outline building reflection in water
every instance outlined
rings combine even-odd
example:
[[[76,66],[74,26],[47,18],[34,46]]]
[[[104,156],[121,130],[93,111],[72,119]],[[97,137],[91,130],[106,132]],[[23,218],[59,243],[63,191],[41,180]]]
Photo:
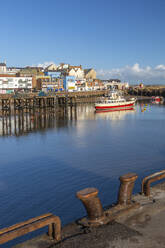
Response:
[[[81,125],[81,129],[83,129],[84,124],[80,121],[87,120],[105,119],[110,120],[121,120],[125,118],[129,114],[135,113],[135,109],[129,110],[109,112],[101,112],[99,113],[95,112],[94,106],[90,104],[81,104],[76,106],[70,107],[63,107],[56,109],[32,109],[27,112],[20,110],[14,113],[6,112],[2,112],[0,120],[0,136],[17,136],[27,135],[34,132],[45,132],[49,129],[54,129],[67,128],[72,125],[76,125],[78,129]]]
[[[68,126],[68,121],[71,125],[72,120],[76,121],[77,119],[77,112],[76,107],[66,107],[68,108],[62,107],[64,108],[58,108],[57,110],[47,109],[32,109],[27,112],[23,110],[19,110],[15,113],[6,112],[2,112],[0,120],[0,136],[18,136],[27,135],[28,133],[37,132],[44,132],[48,129],[59,128],[63,128]]]

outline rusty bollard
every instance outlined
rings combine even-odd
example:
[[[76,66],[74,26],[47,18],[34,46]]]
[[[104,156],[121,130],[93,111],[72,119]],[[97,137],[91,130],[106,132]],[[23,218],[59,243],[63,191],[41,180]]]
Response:
[[[99,224],[103,224],[104,220],[104,214],[102,205],[98,196],[98,190],[95,188],[87,188],[80,191],[76,193],[77,198],[81,200],[87,212],[88,216],[88,220],[90,224],[98,225]]]
[[[119,178],[120,180],[120,186],[118,198],[118,204],[123,205],[127,205],[131,204],[132,191],[133,191],[134,184],[138,176],[136,175],[138,174],[133,173],[129,173],[124,175]]]

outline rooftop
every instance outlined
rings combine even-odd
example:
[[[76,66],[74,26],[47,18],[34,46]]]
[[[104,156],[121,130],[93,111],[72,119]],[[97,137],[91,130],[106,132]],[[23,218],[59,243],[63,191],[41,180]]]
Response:
[[[6,63],[0,63],[0,66],[6,66]]]

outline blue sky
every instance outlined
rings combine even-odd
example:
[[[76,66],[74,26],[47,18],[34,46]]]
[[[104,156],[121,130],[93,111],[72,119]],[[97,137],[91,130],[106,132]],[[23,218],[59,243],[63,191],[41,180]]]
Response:
[[[150,67],[153,71],[157,66],[165,64],[165,36],[164,32],[165,22],[165,0],[73,0],[67,1],[52,0],[46,1],[40,0],[9,0],[7,1],[2,1],[0,7],[1,11],[0,18],[1,27],[0,44],[0,60],[6,60],[8,66],[21,66],[38,64],[48,61],[53,61],[57,64],[63,62],[77,65],[81,64],[85,67],[93,67],[103,74],[112,73],[112,70],[123,69],[128,67],[133,68],[135,64],[139,64],[139,68],[145,69]]]

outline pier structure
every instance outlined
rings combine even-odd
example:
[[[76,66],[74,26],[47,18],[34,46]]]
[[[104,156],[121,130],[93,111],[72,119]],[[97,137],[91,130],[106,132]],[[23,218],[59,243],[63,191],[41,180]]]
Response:
[[[17,97],[11,95],[5,96],[0,95],[0,111],[7,114],[11,111],[23,110],[27,112],[28,111],[35,108],[41,108],[39,109],[46,108],[56,108],[60,106],[73,106],[77,104],[78,103],[84,103],[95,102],[98,98],[103,96],[105,95],[107,91],[103,90],[105,91],[84,92],[72,92],[58,93],[54,95],[42,96],[28,95],[24,95]]]
[[[30,97],[28,98],[14,98],[0,99],[1,111],[5,112],[12,111],[14,110],[15,112],[21,110],[30,111],[31,109],[40,108],[40,109],[47,108],[54,108],[58,106],[56,105],[65,105],[67,100],[67,104],[70,103],[73,101],[71,98],[69,100],[65,97],[34,97],[30,98]],[[68,101],[70,100],[70,102]]]

